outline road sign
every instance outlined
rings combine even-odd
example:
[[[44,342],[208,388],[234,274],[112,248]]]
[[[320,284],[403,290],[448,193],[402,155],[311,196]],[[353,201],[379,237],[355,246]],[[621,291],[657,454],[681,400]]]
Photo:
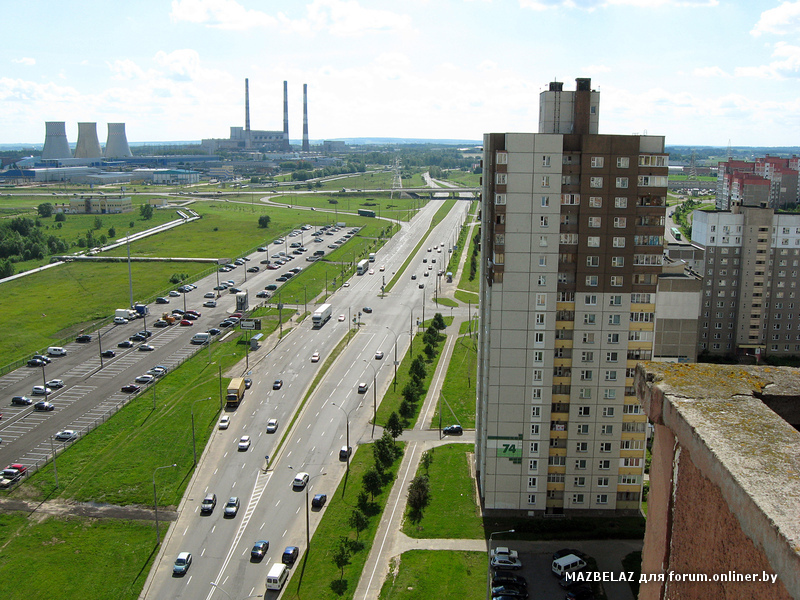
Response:
[[[256,321],[252,319],[248,319],[246,320],[241,320],[240,322],[240,326],[242,330],[255,330],[256,328]]]

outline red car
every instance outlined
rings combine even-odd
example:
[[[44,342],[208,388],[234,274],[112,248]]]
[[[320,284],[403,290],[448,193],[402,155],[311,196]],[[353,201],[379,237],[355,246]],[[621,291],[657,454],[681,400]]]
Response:
[[[231,317],[235,317],[240,319],[244,316],[242,315],[244,314],[237,312],[230,315]]]
[[[184,319],[180,321],[180,326],[193,326],[193,324],[192,320]]]
[[[140,390],[140,386],[133,384],[129,384],[127,385],[122,387],[120,391],[127,393],[134,393],[139,391]]]

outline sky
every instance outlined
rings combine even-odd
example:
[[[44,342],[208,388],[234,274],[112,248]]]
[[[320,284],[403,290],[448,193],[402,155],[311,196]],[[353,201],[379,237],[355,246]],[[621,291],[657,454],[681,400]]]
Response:
[[[124,122],[130,143],[228,138],[231,126],[244,126],[244,78],[250,78],[251,129],[283,130],[283,80],[289,84],[289,129],[291,140],[302,138],[302,85],[307,83],[310,140],[375,137],[480,140],[485,132],[535,132],[538,127],[538,97],[551,81],[563,81],[565,90],[575,90],[575,78],[590,77],[593,89],[600,91],[600,133],[664,135],[667,145],[728,146],[800,146],[800,1],[742,0],[322,0],[136,0],[131,2],[20,0],[3,17],[0,80],[0,143],[44,143],[45,121],[64,121],[69,142],[76,142],[78,122],[96,122],[100,143],[105,143],[107,122]]]

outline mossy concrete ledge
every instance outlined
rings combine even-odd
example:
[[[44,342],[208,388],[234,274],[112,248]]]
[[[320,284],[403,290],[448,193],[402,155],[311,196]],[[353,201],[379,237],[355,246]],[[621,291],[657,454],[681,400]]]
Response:
[[[654,427],[647,526],[642,563],[643,574],[666,575],[665,580],[642,585],[639,600],[662,598],[800,598],[800,435],[796,428],[800,422],[800,370],[786,367],[772,367],[655,363],[639,363],[635,377],[636,393]],[[696,574],[734,579],[715,582],[669,581],[669,573]],[[776,574],[776,582],[743,582],[738,578],[748,573]]]

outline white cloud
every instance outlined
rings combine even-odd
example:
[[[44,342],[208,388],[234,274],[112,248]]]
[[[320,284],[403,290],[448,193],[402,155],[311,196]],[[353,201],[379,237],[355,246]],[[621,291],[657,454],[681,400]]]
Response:
[[[666,7],[681,8],[713,7],[718,6],[720,0],[519,0],[520,7],[535,10],[545,10],[553,8],[581,9],[591,11],[598,9],[619,6],[631,6],[643,8],[655,8]]]
[[[778,59],[773,61],[766,65],[751,67],[737,67],[734,73],[736,76],[769,79],[778,79],[797,78],[800,74],[800,47],[781,42],[776,44],[772,56]]]
[[[699,67],[692,70],[692,75],[697,77],[706,78],[722,77],[726,78],[731,76],[721,68],[717,66],[711,66],[709,67]]]
[[[168,77],[177,81],[190,81],[198,78],[200,70],[200,57],[196,50],[189,49],[182,49],[167,53],[161,51],[157,52],[154,58],[156,63],[167,69]]]
[[[783,2],[780,6],[764,11],[761,15],[759,20],[750,32],[753,36],[759,36],[763,34],[771,34],[782,35],[800,32],[800,2]]]
[[[125,59],[123,60],[116,60],[113,62],[107,62],[107,64],[112,73],[112,78],[118,80],[124,80],[141,79],[146,76],[146,72],[133,61],[129,59]]]
[[[385,10],[366,8],[362,6],[355,0],[315,0],[307,6],[308,22],[313,30],[326,30],[333,35],[344,37],[356,36],[371,33],[383,33],[410,29],[411,21],[409,16]]]
[[[33,66],[36,64],[36,60],[34,58],[28,57],[21,57],[23,58],[16,59],[12,59],[12,62],[19,64],[22,64],[28,66]]]
[[[174,21],[186,21],[191,23],[204,24],[209,27],[227,30],[240,30],[265,27],[274,27],[278,22],[276,18],[262,11],[247,9],[234,0],[173,0],[170,18]]]

